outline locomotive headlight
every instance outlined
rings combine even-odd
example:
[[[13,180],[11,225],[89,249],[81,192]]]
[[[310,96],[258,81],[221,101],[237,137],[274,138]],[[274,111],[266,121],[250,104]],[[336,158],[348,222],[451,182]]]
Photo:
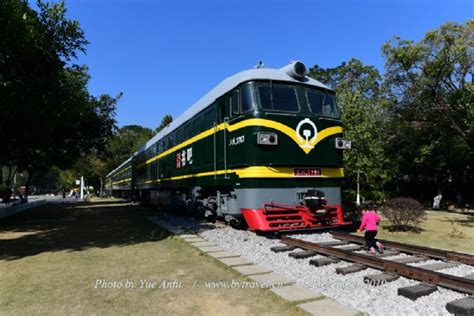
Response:
[[[335,141],[335,145],[336,149],[342,149],[344,150],[351,149],[351,141],[342,139],[343,138],[336,138]]]
[[[276,133],[260,132],[257,135],[257,144],[262,145],[277,145],[278,143],[278,136]]]

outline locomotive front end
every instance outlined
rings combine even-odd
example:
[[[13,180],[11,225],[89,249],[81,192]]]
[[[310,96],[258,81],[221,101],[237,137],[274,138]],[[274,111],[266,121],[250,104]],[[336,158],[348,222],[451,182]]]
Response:
[[[254,124],[246,131],[245,138],[253,139],[241,148],[240,155],[246,155],[241,160],[249,165],[238,173],[239,181],[235,191],[238,207],[250,229],[257,231],[271,231],[314,228],[352,224],[344,216],[341,204],[341,187],[343,176],[343,166],[342,151],[350,148],[350,143],[342,138],[342,123],[333,91],[327,88],[312,86],[305,75],[306,69],[301,62],[295,62],[279,70],[298,80],[293,81],[259,80],[251,83],[255,100]],[[236,150],[234,157],[239,155]]]

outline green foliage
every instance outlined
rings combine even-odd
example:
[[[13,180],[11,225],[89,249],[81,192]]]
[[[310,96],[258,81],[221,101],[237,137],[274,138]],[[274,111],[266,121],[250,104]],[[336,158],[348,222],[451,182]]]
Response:
[[[383,45],[383,53],[386,60],[386,85],[393,101],[390,106],[392,120],[389,129],[389,151],[399,168],[399,173],[409,175],[407,181],[420,184],[432,183],[443,191],[449,188],[461,193],[466,185],[474,182],[474,89],[472,78],[474,57],[473,53],[474,43],[474,20],[463,24],[447,23],[433,31],[427,33],[423,39],[417,43],[397,37]],[[435,194],[435,188],[430,194]]]
[[[67,169],[69,170],[60,170],[58,174],[57,185],[58,189],[62,188],[68,191],[76,187],[75,182],[75,180],[79,178],[78,177],[76,173],[71,169]]]
[[[337,100],[342,112],[342,119],[345,125],[344,130],[344,137],[352,141],[352,149],[344,152],[345,175],[348,187],[354,187],[357,170],[361,170],[362,180],[367,190],[376,189],[381,189],[390,177],[390,161],[385,154],[386,135],[385,130],[387,114],[384,108],[386,101],[382,87],[382,79],[377,69],[373,66],[366,66],[358,59],[352,59],[347,63],[343,63],[335,68],[323,69],[316,65],[310,69],[309,75],[331,86],[336,92]]]
[[[4,0],[0,2],[0,94],[1,104],[0,129],[0,141],[2,148],[0,155],[0,163],[9,166],[15,166],[20,170],[27,170],[30,176],[45,174],[54,165],[64,168],[73,165],[79,156],[102,148],[105,142],[111,135],[115,123],[114,116],[115,106],[120,96],[114,97],[103,95],[96,97],[90,95],[87,89],[88,78],[87,67],[69,63],[72,59],[77,57],[77,53],[85,51],[86,40],[78,22],[66,19],[66,8],[63,2],[53,4],[38,2],[39,14],[31,9],[26,1]]]
[[[173,119],[173,117],[169,114],[168,114],[163,117],[161,122],[159,126],[155,129],[155,134],[159,133],[162,130],[171,123],[172,123]]]
[[[423,220],[425,213],[422,206],[419,202],[414,199],[410,198],[405,198],[395,198],[387,201],[382,208],[382,213],[385,218],[389,221],[393,230],[398,231],[414,230],[418,230]]]
[[[363,195],[365,198],[365,199],[370,201],[373,203],[378,204],[382,204],[384,201],[386,197],[386,196],[385,192],[376,190],[371,190],[373,191],[364,192]]]
[[[137,125],[128,125],[117,130],[107,143],[104,154],[107,159],[106,162],[106,168],[109,172],[127,159],[153,136],[153,130]]]
[[[0,197],[2,197],[5,192],[10,189],[10,188],[5,185],[0,183]]]
[[[344,189],[346,190],[342,190],[341,195],[343,201],[354,201],[356,200],[357,192],[355,190],[349,189]]]

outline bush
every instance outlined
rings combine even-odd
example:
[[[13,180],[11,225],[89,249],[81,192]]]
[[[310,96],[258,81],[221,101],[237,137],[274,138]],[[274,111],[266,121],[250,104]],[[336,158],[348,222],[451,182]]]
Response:
[[[0,184],[0,195],[3,195],[9,188],[3,184]],[[1,173],[1,169],[0,171]]]
[[[382,208],[382,213],[385,218],[389,221],[391,225],[393,230],[399,231],[414,230],[418,230],[423,220],[425,214],[424,210],[422,206],[419,202],[414,199],[410,198],[395,198],[387,201]]]

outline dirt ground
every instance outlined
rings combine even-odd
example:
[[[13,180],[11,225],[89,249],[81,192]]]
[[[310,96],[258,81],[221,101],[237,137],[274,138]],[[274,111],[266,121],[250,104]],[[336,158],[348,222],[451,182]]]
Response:
[[[149,209],[112,201],[73,205],[60,205],[37,208],[0,221],[0,314],[16,315],[20,314],[61,315],[104,314],[108,315],[127,314],[230,315],[306,315],[303,311],[273,294],[270,290],[255,288],[239,289],[207,288],[209,280],[229,282],[250,281],[214,259],[200,252],[177,237],[171,236],[146,219],[146,215],[152,215]]]

